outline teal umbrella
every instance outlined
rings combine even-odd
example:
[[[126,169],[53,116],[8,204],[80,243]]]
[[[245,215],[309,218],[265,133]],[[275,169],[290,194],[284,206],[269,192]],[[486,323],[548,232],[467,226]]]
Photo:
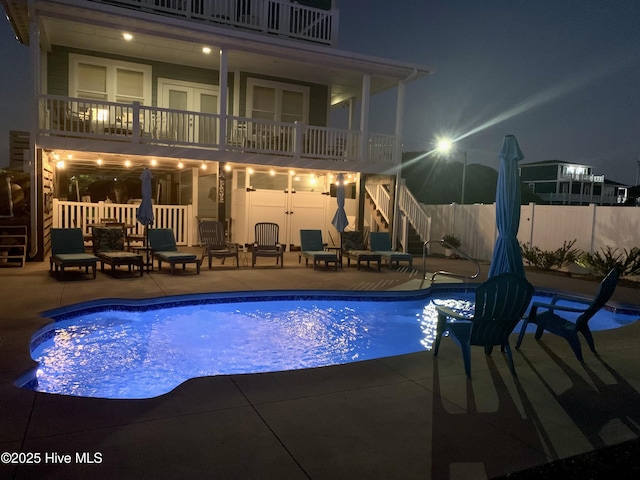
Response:
[[[154,217],[152,201],[152,175],[149,168],[145,168],[140,177],[142,183],[141,186],[141,202],[136,212],[136,218],[144,227],[146,238],[147,266],[149,262],[148,235],[148,227],[154,223]]]
[[[488,275],[490,277],[507,272],[525,276],[520,246],[517,237],[520,219],[521,205],[520,179],[518,169],[518,162],[524,158],[514,135],[507,135],[504,140],[500,155],[501,160],[499,170],[496,193],[496,223],[498,234]]]
[[[337,209],[333,219],[332,223],[338,232],[342,233],[349,224],[344,207],[345,205],[345,197],[344,176],[341,172],[337,177],[336,200],[337,198]]]

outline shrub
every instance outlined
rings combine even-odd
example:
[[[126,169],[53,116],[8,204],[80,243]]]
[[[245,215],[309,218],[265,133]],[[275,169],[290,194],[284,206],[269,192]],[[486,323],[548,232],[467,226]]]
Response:
[[[449,246],[456,249],[460,247],[461,243],[460,239],[453,234],[447,234],[443,236],[442,241],[443,242]]]
[[[604,277],[611,269],[616,268],[620,275],[640,275],[640,248],[634,247],[629,250],[623,249],[623,252],[618,253],[618,249],[608,246],[593,253],[582,253],[576,263],[596,275]]]
[[[575,239],[571,241],[564,241],[562,247],[554,251],[544,251],[536,246],[532,246],[528,243],[521,243],[520,245],[523,259],[530,265],[540,269],[547,270],[560,269],[564,266],[577,261],[581,254],[580,250],[572,248],[577,240]]]

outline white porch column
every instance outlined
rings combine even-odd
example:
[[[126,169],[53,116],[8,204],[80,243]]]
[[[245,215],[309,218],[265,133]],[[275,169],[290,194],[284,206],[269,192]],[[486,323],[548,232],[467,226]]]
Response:
[[[403,126],[403,120],[405,96],[405,80],[398,81],[396,116],[396,123],[395,128],[396,142],[393,154],[393,163],[396,168],[396,176],[395,187],[392,198],[392,214],[391,229],[392,249],[396,249],[398,226],[398,201],[399,189],[401,185],[401,142]],[[406,252],[407,247],[406,242],[403,246]]]
[[[360,161],[366,162],[368,159],[368,147],[369,119],[370,95],[371,78],[370,74],[364,74],[362,81],[362,94],[360,128],[361,132],[360,153]]]
[[[227,116],[228,94],[228,53],[226,49],[220,49],[219,68],[219,94],[218,96],[219,100],[218,111],[220,116],[219,135],[219,143],[222,150],[226,149],[227,139]]]
[[[31,101],[28,107],[31,116],[30,123],[29,153],[30,163],[29,169],[31,185],[30,192],[31,240],[30,257],[36,256],[40,247],[40,241],[44,233],[38,230],[39,219],[42,214],[38,208],[41,203],[42,179],[42,164],[38,162],[37,137],[39,130],[39,113],[41,69],[40,36],[39,19],[35,7],[35,0],[29,0],[28,7],[30,23],[29,28],[30,43],[29,48],[31,71],[32,90]]]

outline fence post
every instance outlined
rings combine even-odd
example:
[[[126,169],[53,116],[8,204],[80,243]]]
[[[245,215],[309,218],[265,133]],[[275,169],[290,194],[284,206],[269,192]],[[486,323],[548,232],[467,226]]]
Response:
[[[594,253],[595,233],[595,229],[597,209],[597,205],[594,203],[590,203],[589,206],[592,210],[591,221],[590,244],[590,253],[592,254]]]

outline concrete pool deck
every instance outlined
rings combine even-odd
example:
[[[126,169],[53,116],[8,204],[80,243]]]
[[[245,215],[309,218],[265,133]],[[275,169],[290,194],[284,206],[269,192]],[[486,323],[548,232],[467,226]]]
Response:
[[[429,351],[346,365],[297,371],[191,379],[166,395],[144,400],[107,400],[45,394],[14,387],[15,380],[34,366],[28,351],[31,334],[48,322],[39,312],[97,298],[146,298],[188,293],[276,289],[388,290],[416,288],[421,272],[347,268],[314,271],[298,263],[297,253],[286,253],[284,269],[274,268],[269,259],[259,259],[259,267],[215,267],[196,276],[192,266],[172,277],[167,270],[123,279],[99,272],[95,281],[70,270],[63,283],[48,274],[48,262],[27,264],[24,268],[0,268],[2,296],[0,311],[0,452],[16,452],[12,459],[25,464],[0,463],[0,479],[171,479],[182,478],[247,479],[432,479],[493,478],[638,438],[640,422],[640,365],[639,358],[640,322],[620,329],[594,333],[599,358],[585,350],[585,364],[580,364],[565,341],[547,333],[539,343],[529,334],[520,350],[513,350],[518,378],[512,377],[499,351],[487,358],[479,347],[472,352],[472,380],[466,381],[460,351],[450,339],[443,340],[437,361]],[[529,271],[526,278],[537,287],[566,290],[593,296],[597,283]],[[471,268],[461,260],[429,259],[428,270]],[[639,290],[617,286],[613,301],[639,304]],[[483,266],[478,282],[485,280],[488,266]]]

